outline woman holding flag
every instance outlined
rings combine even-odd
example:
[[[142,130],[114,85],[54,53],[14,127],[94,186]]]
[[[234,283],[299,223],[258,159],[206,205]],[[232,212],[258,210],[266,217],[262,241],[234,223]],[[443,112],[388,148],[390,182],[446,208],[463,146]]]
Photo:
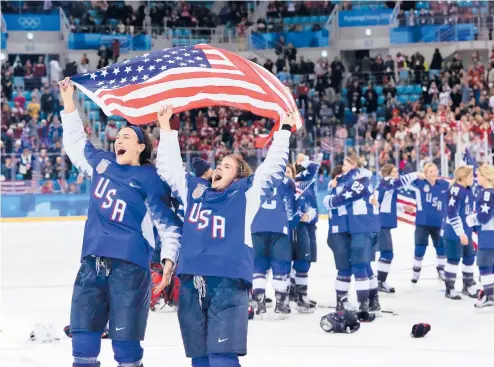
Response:
[[[178,140],[178,132],[170,129],[171,105],[160,109],[158,119],[161,129],[157,161],[158,173],[171,187],[174,193],[184,207],[185,213],[180,259],[177,271],[181,281],[178,314],[186,355],[191,358],[193,367],[239,367],[238,357],[247,354],[248,293],[252,283],[253,271],[253,260],[251,224],[262,203],[273,194],[273,189],[279,185],[284,175],[288,158],[289,139],[296,120],[295,113],[290,113],[282,121],[280,130],[274,133],[273,142],[265,160],[254,174],[242,157],[235,155],[226,156],[213,172],[212,184],[190,176],[184,171]]]

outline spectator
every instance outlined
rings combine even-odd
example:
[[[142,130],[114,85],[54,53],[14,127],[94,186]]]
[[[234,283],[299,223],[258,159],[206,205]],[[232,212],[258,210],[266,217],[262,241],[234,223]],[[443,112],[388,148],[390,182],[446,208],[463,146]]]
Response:
[[[3,181],[10,181],[13,179],[12,175],[13,167],[12,158],[8,156],[7,156],[4,163],[2,164],[1,169],[1,175],[0,180]]]
[[[443,58],[438,48],[436,48],[434,53],[432,59],[429,69],[435,71],[435,72],[439,72],[442,68]]]
[[[23,176],[22,177],[23,180],[31,180],[32,178],[32,174],[33,166],[32,168],[33,161],[33,157],[31,151],[28,149],[24,149],[22,154],[20,157],[18,164],[18,173]]]
[[[41,110],[43,114],[43,117],[47,116],[54,111],[54,99],[51,93],[49,88],[45,88],[44,91],[43,95],[41,97]]]
[[[118,131],[115,121],[111,120],[109,120],[107,125],[105,129],[105,136],[107,141],[109,145],[109,149],[110,151],[114,151],[114,146],[116,138]]]
[[[39,56],[37,63],[34,65],[33,72],[33,76],[36,77],[43,78],[41,77],[46,77],[46,66],[44,62],[44,58],[43,56]]]

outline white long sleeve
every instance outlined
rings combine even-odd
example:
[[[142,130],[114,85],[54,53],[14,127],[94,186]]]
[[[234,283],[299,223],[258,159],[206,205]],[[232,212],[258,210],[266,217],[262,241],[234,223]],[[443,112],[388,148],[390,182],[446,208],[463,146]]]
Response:
[[[173,196],[182,203],[185,213],[187,208],[188,175],[184,168],[178,141],[178,132],[174,130],[167,132],[161,130],[156,163],[158,175],[170,186]]]

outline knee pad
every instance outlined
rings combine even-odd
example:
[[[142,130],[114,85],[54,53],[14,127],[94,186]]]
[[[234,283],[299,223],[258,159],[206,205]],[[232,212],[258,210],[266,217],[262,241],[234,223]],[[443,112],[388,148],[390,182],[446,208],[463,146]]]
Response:
[[[270,262],[269,258],[263,257],[259,257],[261,258],[255,258],[254,261],[254,273],[263,273],[263,274],[267,273],[268,270],[270,266]]]
[[[238,355],[233,353],[219,353],[215,354],[210,354],[209,357],[209,366],[212,367],[240,367],[239,361],[238,359]]]
[[[273,276],[277,276],[277,275],[281,276],[288,275],[290,274],[291,266],[291,262],[287,261],[286,262],[280,261],[272,261],[271,267],[272,267]]]
[[[367,276],[367,264],[354,264],[356,265],[352,265],[352,272],[356,279],[357,278],[366,278]]]
[[[383,259],[390,261],[394,258],[394,254],[393,251],[383,251],[380,253],[380,257]]]
[[[192,358],[192,367],[210,367],[209,361],[209,357],[208,356],[204,356],[202,357],[198,357]]]
[[[424,245],[417,245],[416,244],[414,253],[415,257],[424,257],[426,250],[426,246]]]
[[[463,264],[469,266],[473,265],[475,261],[475,256],[468,256],[463,258]]]
[[[346,278],[347,277],[351,277],[352,275],[352,273],[351,269],[346,269],[348,270],[338,270],[337,275],[338,277],[342,277]]]
[[[80,360],[81,362],[84,360],[89,361],[94,359],[95,363],[100,352],[101,344],[101,332],[79,332],[75,331],[77,332],[73,332],[72,341],[72,354],[75,360]]]
[[[436,247],[436,255],[439,256],[445,256],[445,250],[444,246],[440,246],[442,247]]]
[[[114,353],[115,360],[120,364],[129,364],[136,363],[141,361],[143,357],[143,349],[140,344],[140,341],[130,341],[116,340],[112,340],[112,345]]]
[[[297,260],[293,262],[293,267],[297,273],[306,273],[309,271],[310,267],[310,262],[302,260]]]

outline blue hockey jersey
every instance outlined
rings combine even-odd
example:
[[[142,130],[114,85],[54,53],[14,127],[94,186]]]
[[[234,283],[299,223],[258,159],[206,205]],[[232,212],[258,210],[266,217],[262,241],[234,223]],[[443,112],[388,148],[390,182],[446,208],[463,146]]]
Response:
[[[380,214],[380,222],[382,228],[397,228],[397,204],[398,190],[408,186],[418,178],[417,173],[415,172],[400,177],[399,179],[394,179],[391,177],[386,177],[381,180],[377,189]]]
[[[452,240],[458,240],[460,236],[464,234],[469,238],[471,238],[472,232],[472,228],[468,226],[466,221],[467,217],[471,212],[471,209],[473,205],[473,195],[469,187],[464,187],[456,183],[449,190],[447,208],[447,215],[443,223],[443,237]]]
[[[446,213],[446,203],[448,195],[448,191],[449,183],[445,180],[438,178],[433,186],[429,181],[417,179],[412,184],[412,188],[416,195],[416,225],[441,228],[444,217]]]
[[[288,158],[289,131],[282,130],[274,133],[273,141],[265,160],[252,176],[235,181],[227,190],[220,192],[211,189],[210,184],[189,175],[184,171],[178,140],[178,131],[165,132],[161,131],[158,152],[157,165],[160,176],[169,183],[175,196],[180,200],[184,207],[185,213],[180,259],[177,270],[178,274],[225,277],[245,280],[252,284],[253,268],[253,257],[251,228],[252,222],[262,202],[273,193],[273,189],[282,182]]]
[[[490,188],[490,189],[477,190],[478,194],[477,199],[475,200],[477,211],[471,214],[467,218],[467,223],[471,226],[477,226],[478,238],[478,247],[481,249],[494,249],[494,189]]]
[[[61,114],[64,133],[63,138],[64,147],[70,159],[78,169],[91,178],[91,192],[85,230],[81,257],[92,255],[126,260],[147,269],[150,265],[150,257],[155,244],[153,232],[153,223],[156,227],[163,244],[161,254],[161,259],[169,259],[176,263],[179,251],[182,223],[170,207],[171,191],[168,185],[160,179],[153,165],[138,166],[122,165],[117,163],[114,153],[97,149],[88,141],[78,111],[66,114],[63,110]]]
[[[313,218],[308,224],[316,224],[318,220],[318,208],[316,187],[317,177],[318,172],[321,164],[316,162],[307,160],[301,163],[305,170],[297,174],[295,178],[296,185],[299,190],[304,191],[304,196],[306,200],[309,207],[316,210],[316,214]]]
[[[332,209],[329,207],[329,203],[331,196],[336,195],[342,194],[347,183],[349,176],[345,175],[341,175],[337,180],[337,185],[335,188],[329,187],[328,190],[328,195],[326,195],[323,201],[324,206],[328,209],[329,230],[328,232],[329,234],[342,233],[346,233],[349,231],[348,220],[348,213],[346,205],[343,205],[337,208]]]
[[[353,169],[345,174],[346,183],[342,193],[329,197],[328,207],[332,209],[343,205],[347,206],[348,212],[348,219],[349,231],[351,234],[364,233],[377,233],[380,231],[379,212],[378,206],[371,203],[371,199],[374,194],[374,190],[370,181],[372,175],[369,171],[361,169]]]
[[[274,189],[273,194],[262,203],[252,223],[251,232],[256,233],[266,232],[281,233],[287,235],[289,234],[289,219],[294,216],[295,206],[295,195],[296,191],[294,182],[290,178],[285,177],[280,185]]]

